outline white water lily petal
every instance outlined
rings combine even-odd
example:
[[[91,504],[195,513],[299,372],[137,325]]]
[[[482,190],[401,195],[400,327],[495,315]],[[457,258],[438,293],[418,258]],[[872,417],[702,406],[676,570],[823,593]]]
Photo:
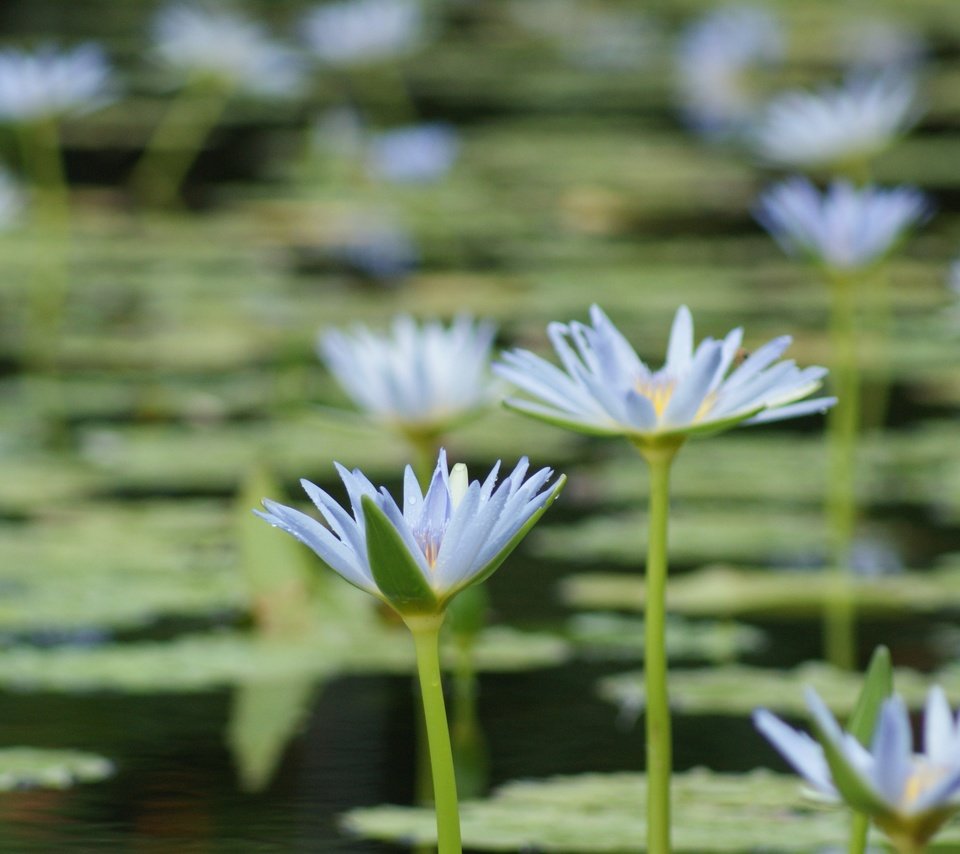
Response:
[[[153,47],[158,59],[185,78],[200,76],[215,80],[223,86],[261,96],[290,97],[302,90],[305,79],[305,68],[293,50],[273,40],[259,23],[225,5],[176,2],[161,10],[153,22]]]
[[[751,135],[751,140],[757,153],[769,162],[798,169],[822,168],[869,158],[885,148],[916,121],[918,114],[915,104],[916,86],[911,78],[901,74],[853,77],[841,86],[821,89],[817,92],[788,92],[773,100],[762,113]]]
[[[857,798],[856,808],[866,810],[888,834],[912,841],[920,849],[926,846],[932,834],[960,805],[960,753],[955,723],[942,690],[936,686],[928,696],[925,713],[922,754],[913,752],[909,715],[904,701],[896,696],[883,700],[869,750],[854,735],[842,731],[831,713],[812,689],[806,691],[806,701],[819,729],[821,739],[828,739],[841,756],[846,770],[848,796]],[[825,757],[824,746],[795,731],[762,709],[753,715],[757,726],[789,763],[820,791],[842,798]],[[861,792],[872,792],[870,800],[853,793],[857,783]]]
[[[546,485],[553,472],[543,468],[527,478],[529,463],[524,457],[498,487],[494,486],[500,462],[483,481],[471,481],[457,503],[451,491],[463,485],[451,484],[445,452],[441,451],[425,497],[408,467],[405,474],[403,510],[384,487],[378,489],[358,470],[350,471],[335,463],[347,491],[353,517],[333,501],[327,493],[305,480],[301,483],[331,528],[299,511],[265,499],[266,512],[255,511],[260,517],[297,538],[347,580],[384,600],[402,612],[423,607],[443,608],[449,599],[471,582],[488,574],[535,514],[543,511],[556,497],[565,480],[561,478],[550,488]],[[392,589],[424,591],[419,600],[413,592],[399,601],[391,601],[385,580],[383,556],[402,550],[388,568],[389,572],[418,572],[421,578],[413,587],[403,584]],[[367,503],[373,540],[368,544],[364,500],[373,501],[374,508]],[[396,537],[383,533],[387,524],[395,529]],[[386,585],[381,591],[376,579]]]
[[[870,187],[857,188],[846,182],[835,182],[822,194],[807,179],[793,178],[772,187],[762,195],[755,211],[756,218],[788,254],[808,259],[837,271],[853,271],[862,269],[882,259],[911,227],[925,220],[930,214],[929,204],[920,192],[908,187],[885,189]]]
[[[911,758],[911,739],[910,726],[906,706],[899,697],[893,697],[882,705],[870,751],[875,761],[873,777],[874,786],[889,803],[899,802],[903,795],[905,785],[910,774]]]
[[[377,420],[410,432],[439,433],[468,414],[491,404],[497,389],[489,373],[490,351],[496,330],[493,324],[459,316],[449,327],[435,322],[419,324],[407,315],[395,318],[389,335],[377,335],[361,325],[348,332],[327,329],[318,339],[318,352],[342,388],[358,407]]]
[[[759,415],[756,421],[793,417],[830,407],[833,399],[823,398],[810,407],[789,408],[817,389],[825,372],[822,368],[799,369],[791,362],[776,362],[791,339],[785,335],[763,345],[739,367],[733,367],[742,342],[742,330],[736,328],[719,341],[707,338],[694,350],[692,317],[686,307],[679,308],[673,321],[665,367],[652,373],[600,308],[594,305],[589,312],[593,325],[551,323],[547,331],[563,370],[528,351],[507,352],[492,370],[535,399],[508,398],[507,406],[524,414],[581,432],[597,435],[624,435],[642,444],[664,436],[676,437],[721,431]]]
[[[60,50],[50,45],[43,46],[35,51],[7,48],[0,50],[0,122],[20,123],[61,118],[68,115],[87,113],[100,107],[112,99],[115,93],[113,73],[103,51],[99,45],[88,43],[69,50]]]
[[[773,744],[787,762],[816,789],[823,794],[833,798],[839,797],[831,781],[829,768],[822,748],[815,740],[805,733],[795,730],[765,709],[758,709],[753,714],[753,721],[758,730]]]

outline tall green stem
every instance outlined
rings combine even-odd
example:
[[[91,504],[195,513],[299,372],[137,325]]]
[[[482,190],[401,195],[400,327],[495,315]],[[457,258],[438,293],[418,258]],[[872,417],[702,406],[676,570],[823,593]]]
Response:
[[[858,812],[854,812],[852,816],[850,838],[848,849],[848,854],[865,854],[867,846],[869,831],[869,819],[865,814]]]
[[[24,166],[35,189],[34,221],[36,237],[44,244],[34,271],[35,282],[31,290],[31,318],[33,331],[27,347],[28,361],[33,368],[49,374],[55,374],[57,342],[65,308],[67,286],[66,245],[69,234],[69,195],[62,155],[58,127],[54,118],[20,126],[18,130]]]
[[[649,467],[650,480],[648,539],[646,573],[645,640],[645,689],[647,780],[647,851],[651,854],[668,854],[670,850],[670,785],[672,766],[672,742],[667,680],[666,627],[666,595],[668,562],[667,547],[671,466],[680,443],[640,446]]]
[[[146,204],[157,207],[172,207],[177,201],[182,183],[212,129],[221,118],[230,94],[230,87],[206,77],[196,77],[185,86],[173,101],[152,135],[134,169],[131,179],[135,192]]]
[[[868,292],[869,299],[864,301],[866,319],[872,332],[871,341],[872,345],[865,358],[872,367],[872,380],[864,391],[861,416],[863,428],[868,431],[873,428],[882,428],[886,420],[890,394],[891,377],[889,352],[894,323],[893,300],[889,274],[887,268],[883,266],[872,271],[868,282],[860,282],[861,292]]]
[[[414,638],[418,672],[429,746],[435,805],[439,854],[461,854],[462,850],[456,782],[448,724],[442,686],[439,656],[439,633],[444,614],[435,615],[407,616],[405,621]]]
[[[860,376],[856,337],[854,281],[848,276],[835,275],[831,279],[831,311],[830,334],[833,362],[832,371],[838,403],[831,411],[828,423],[829,459],[827,509],[830,532],[830,552],[833,576],[825,605],[824,642],[827,660],[836,666],[851,670],[855,664],[855,618],[853,596],[848,566],[856,519],[856,458],[860,421]]]

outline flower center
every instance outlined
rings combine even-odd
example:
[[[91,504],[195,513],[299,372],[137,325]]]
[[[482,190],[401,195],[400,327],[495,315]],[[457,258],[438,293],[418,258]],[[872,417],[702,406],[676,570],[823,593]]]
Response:
[[[945,767],[927,762],[921,759],[915,759],[911,772],[905,783],[900,803],[904,807],[909,807],[927,790],[938,783],[948,771]]]
[[[661,418],[672,396],[675,386],[675,380],[671,377],[666,377],[656,374],[647,378],[639,378],[635,384],[635,390],[650,401],[658,418]]]
[[[438,557],[446,527],[446,521],[438,527],[430,526],[414,532],[414,537],[418,545],[419,545],[430,568],[434,568]]]

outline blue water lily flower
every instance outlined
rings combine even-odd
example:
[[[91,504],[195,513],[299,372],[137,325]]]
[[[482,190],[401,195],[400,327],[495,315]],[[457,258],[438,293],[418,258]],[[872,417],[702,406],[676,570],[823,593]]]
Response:
[[[304,81],[304,66],[292,50],[272,39],[261,25],[231,9],[211,3],[198,5],[177,2],[161,10],[154,21],[153,30],[154,49],[159,59],[173,70],[187,76],[209,78],[224,86],[257,95],[289,96],[299,91]]]
[[[318,350],[338,382],[357,405],[378,420],[414,437],[435,436],[491,402],[495,394],[494,383],[489,373],[490,351],[496,330],[492,323],[460,315],[448,326],[438,322],[419,323],[406,314],[394,319],[390,334],[379,334],[359,324],[350,331],[326,330],[319,337]]]
[[[756,68],[774,64],[783,57],[783,37],[779,23],[766,8],[749,5],[735,5],[716,9],[696,21],[683,33],[677,50],[676,67],[682,107],[688,121],[696,130],[711,138],[724,138],[741,132],[752,120],[757,108],[758,93],[750,84],[751,74]]]
[[[99,45],[87,43],[70,50],[60,50],[50,45],[44,46],[33,52],[14,48],[0,49],[0,121],[23,123],[49,120],[72,114],[88,113],[109,101],[113,93],[112,72],[105,55]]]
[[[559,494],[566,479],[562,476],[547,488],[553,471],[545,467],[528,477],[529,461],[523,457],[511,474],[498,485],[499,461],[483,482],[469,482],[466,467],[460,463],[448,471],[446,455],[442,450],[429,487],[424,495],[410,466],[405,469],[402,510],[383,486],[378,489],[357,469],[352,471],[335,464],[349,496],[352,516],[324,491],[307,480],[300,481],[329,528],[304,513],[265,499],[266,512],[254,512],[311,548],[331,568],[355,586],[383,600],[404,616],[439,613],[456,593],[487,578],[498,568]]]
[[[783,94],[767,105],[752,132],[753,147],[762,158],[771,163],[803,169],[825,168],[868,159],[886,148],[915,122],[919,112],[916,106],[916,85],[911,77],[899,73],[867,77],[855,76],[839,87],[825,88],[817,92],[794,91]]]
[[[756,218],[788,254],[803,257],[836,271],[849,271],[862,269],[882,259],[909,228],[930,216],[930,206],[921,192],[909,187],[886,189],[874,187],[857,188],[845,181],[834,182],[823,194],[806,179],[793,178],[771,187],[761,197],[755,211]]]
[[[910,722],[905,703],[897,696],[884,700],[869,749],[852,735],[844,732],[814,690],[808,688],[806,698],[817,739],[794,729],[764,709],[754,712],[754,724],[815,791],[829,800],[841,801],[867,815],[889,836],[902,852],[920,851],[951,814],[960,808],[960,719],[955,719],[942,689],[936,686],[929,692],[925,712],[922,753],[913,752]]]
[[[419,45],[423,37],[424,17],[419,0],[338,0],[316,6],[304,17],[302,30],[307,45],[322,62],[335,66],[350,66],[393,59],[409,52]]]
[[[369,145],[368,162],[371,173],[380,178],[400,183],[425,183],[438,180],[448,173],[456,161],[459,151],[459,140],[454,127],[441,123],[429,123],[392,129],[374,136]]]
[[[506,405],[522,413],[582,432],[600,435],[624,435],[641,445],[703,433],[718,432],[741,423],[773,421],[824,411],[835,402],[833,398],[803,399],[819,388],[827,370],[819,367],[798,368],[792,360],[778,361],[792,340],[786,335],[767,342],[735,365],[741,356],[742,329],[735,329],[722,340],[706,339],[694,348],[692,316],[685,306],[678,309],[672,327],[665,366],[657,371],[651,370],[597,305],[590,307],[592,325],[552,323],[547,330],[564,370],[526,350],[506,352],[493,371],[534,397],[535,401],[511,398]]]

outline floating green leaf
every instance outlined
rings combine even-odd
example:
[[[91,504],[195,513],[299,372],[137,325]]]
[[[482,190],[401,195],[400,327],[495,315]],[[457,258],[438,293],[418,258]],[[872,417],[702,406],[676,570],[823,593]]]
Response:
[[[112,775],[115,769],[110,761],[94,754],[68,750],[52,750],[22,747],[0,748],[0,791],[10,791],[28,788],[43,788],[64,789],[79,783],[100,781]]]
[[[822,613],[824,603],[831,594],[830,573],[820,571],[743,569],[723,566],[713,566],[672,578],[667,596],[671,613],[692,617],[710,616],[738,618],[813,617]],[[857,610],[874,618],[901,619],[906,612],[929,613],[953,610],[960,594],[960,568],[946,568],[939,570],[875,577],[851,577],[853,595]],[[577,607],[593,609],[600,608],[642,611],[646,586],[641,575],[596,573],[573,576],[565,581],[562,588],[564,599]]]
[[[834,668],[824,663],[810,662],[787,671],[728,664],[721,667],[675,670],[670,676],[670,704],[683,714],[715,714],[748,715],[759,706],[781,713],[803,717],[808,712],[802,695],[806,686],[812,686],[832,710],[839,716],[848,716],[855,707],[862,689],[863,679],[860,674]],[[938,681],[948,693],[960,693],[960,671],[946,670],[936,674],[922,674],[908,669],[898,669],[894,676],[897,692],[914,707],[921,707],[930,684]],[[599,694],[629,712],[638,713],[643,708],[644,698],[641,671],[603,678],[598,684]]]
[[[623,854],[643,851],[645,780],[641,774],[597,774],[510,783],[497,790],[488,800],[466,802],[461,806],[464,847],[478,851],[538,851],[571,854]],[[756,850],[792,852],[810,852],[844,844],[848,832],[849,812],[803,801],[798,778],[759,770],[742,776],[717,774],[699,769],[674,776],[672,788],[674,814],[673,847],[677,852],[742,852]],[[433,812],[428,810],[394,805],[353,810],[343,818],[347,830],[364,837],[409,845],[429,844],[436,840]],[[960,841],[960,827],[941,835],[940,842]]]

